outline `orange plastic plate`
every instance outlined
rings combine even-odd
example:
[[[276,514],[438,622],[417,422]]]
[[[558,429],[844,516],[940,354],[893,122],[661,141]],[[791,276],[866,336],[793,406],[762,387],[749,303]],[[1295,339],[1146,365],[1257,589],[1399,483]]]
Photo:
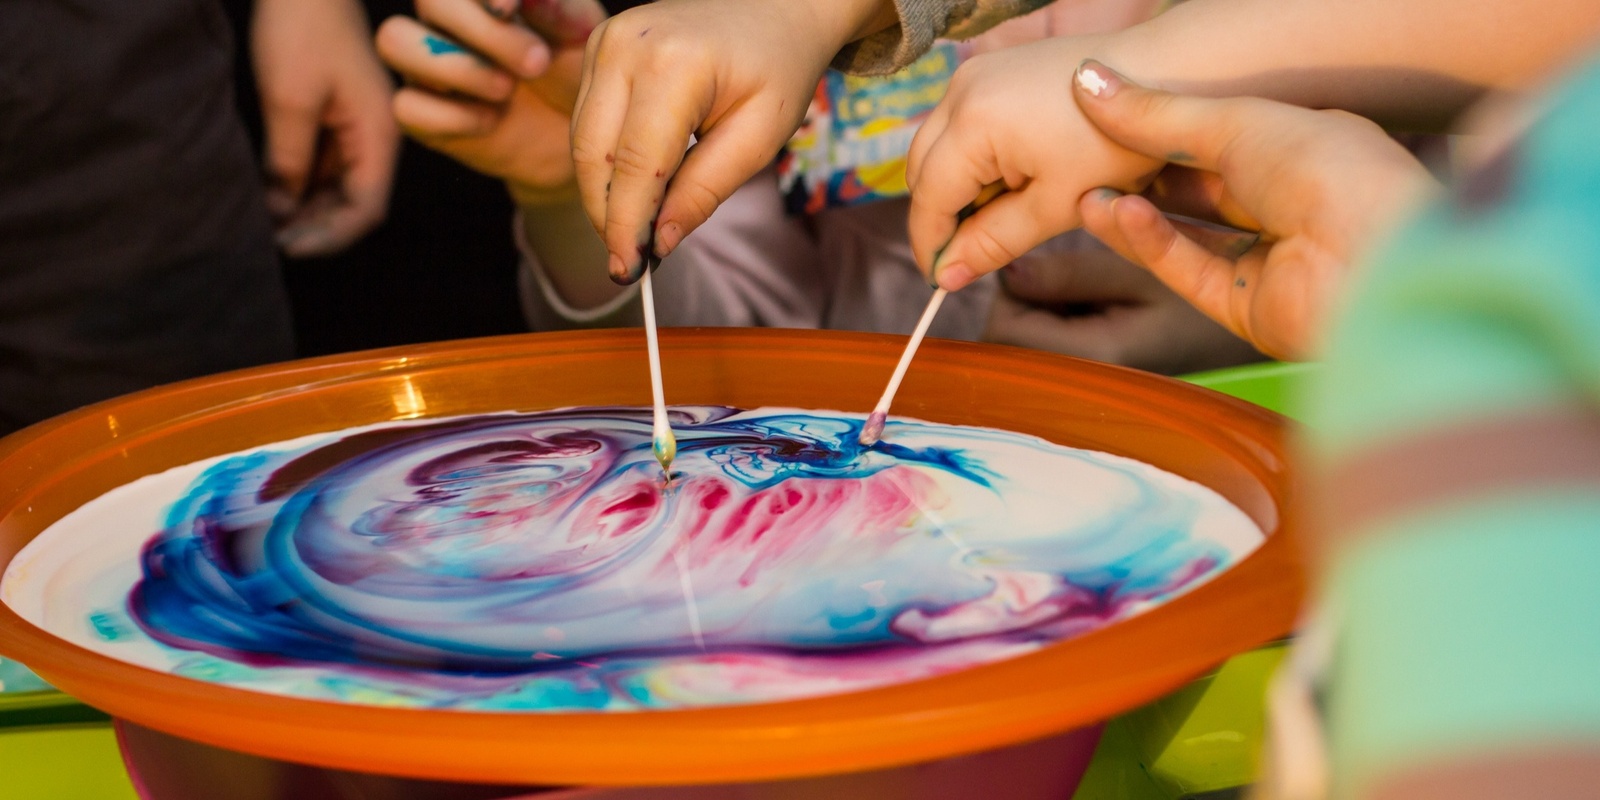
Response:
[[[1293,542],[1283,417],[1176,380],[1027,350],[935,341],[925,344],[896,402],[895,413],[933,421],[1003,428],[1142,460],[1211,487],[1246,511],[1269,535],[1258,551],[1218,578],[1148,613],[1019,658],[934,678],[838,696],[734,707],[621,713],[500,713],[393,709],[284,698],[156,673],[57,640],[0,604],[0,651],[34,667],[46,680],[115,716],[176,735],[264,756],[332,767],[422,778],[513,783],[632,785],[764,780],[889,767],[1018,743],[1088,724],[1155,698],[1245,649],[1289,633],[1303,591],[1303,570]],[[0,440],[0,572],[33,537],[76,507],[119,485],[171,467],[299,436],[387,420],[588,405],[649,404],[643,333],[631,330],[518,336],[387,350],[275,365],[162,387],[82,409]],[[662,332],[667,397],[674,403],[870,411],[905,341],[899,337],[808,331],[685,329]]]

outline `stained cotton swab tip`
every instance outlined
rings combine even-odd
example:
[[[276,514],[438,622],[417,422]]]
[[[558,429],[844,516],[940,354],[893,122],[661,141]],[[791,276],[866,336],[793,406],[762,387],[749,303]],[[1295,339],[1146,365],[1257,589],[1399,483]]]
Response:
[[[948,292],[941,288],[934,292],[906,346],[885,390],[874,410],[867,419],[858,438],[858,443],[867,448],[876,444],[882,434],[890,407],[908,369]]]
[[[864,446],[870,446],[880,439],[887,419],[887,411],[874,411],[868,417],[858,438],[858,442]]]
[[[874,410],[868,417],[858,437],[858,442],[864,447],[871,447],[881,438],[887,419],[888,411],[913,358],[947,294],[947,290],[938,287],[930,299],[906,347],[885,391]],[[957,214],[957,226],[964,222],[984,206],[1007,191],[1007,187],[1003,182],[997,181],[981,187],[977,197]]]

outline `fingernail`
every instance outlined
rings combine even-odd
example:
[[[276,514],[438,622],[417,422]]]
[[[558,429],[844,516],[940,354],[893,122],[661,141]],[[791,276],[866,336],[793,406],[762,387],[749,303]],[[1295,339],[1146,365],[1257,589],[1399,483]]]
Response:
[[[550,64],[550,54],[547,48],[542,45],[536,45],[529,48],[519,67],[519,74],[525,78],[537,78],[544,74]]]
[[[1115,72],[1096,61],[1089,59],[1081,63],[1075,74],[1075,81],[1081,90],[1093,97],[1104,99],[1113,96],[1121,87],[1121,79]]]
[[[658,228],[655,240],[655,254],[660,258],[665,258],[678,246],[682,238],[682,226],[676,222],[667,222]]]
[[[972,283],[977,277],[976,273],[964,263],[956,263],[945,266],[938,271],[937,285],[949,291],[956,291]]]
[[[1123,196],[1123,193],[1115,189],[1107,187],[1100,187],[1089,192],[1088,198],[1094,203],[1109,207],[1118,199]]]
[[[1262,234],[1258,232],[1253,234],[1245,233],[1239,235],[1232,244],[1232,257],[1237,258],[1241,258],[1257,245],[1261,240]]]
[[[520,5],[519,0],[489,0],[487,4],[488,10],[497,17],[504,20],[509,20],[515,15]]]
[[[636,259],[631,264],[624,261],[622,257],[612,253],[608,263],[608,275],[616,283],[620,285],[629,285],[637,281],[643,272],[643,258]]]

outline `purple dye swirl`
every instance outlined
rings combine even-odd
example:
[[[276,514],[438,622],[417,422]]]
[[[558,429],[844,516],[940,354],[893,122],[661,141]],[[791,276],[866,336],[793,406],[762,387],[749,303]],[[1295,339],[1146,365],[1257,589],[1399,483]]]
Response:
[[[209,468],[168,512],[164,530],[147,544],[127,608],[143,631],[161,644],[239,665],[236,679],[291,694],[436,707],[535,710],[668,708],[772,700],[852,690],[937,674],[1026,652],[1124,618],[1213,575],[1255,546],[1261,536],[1241,514],[1209,491],[1144,465],[995,430],[894,421],[876,445],[860,446],[862,419],[829,413],[696,407],[673,409],[680,452],[667,488],[652,453],[649,409],[595,408],[471,417],[363,430],[286,452],[264,450],[227,457]]]

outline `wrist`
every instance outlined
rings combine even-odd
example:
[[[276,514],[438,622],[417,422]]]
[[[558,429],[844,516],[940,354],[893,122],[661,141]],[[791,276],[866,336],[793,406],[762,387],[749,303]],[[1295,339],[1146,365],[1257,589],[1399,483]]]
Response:
[[[898,24],[899,18],[897,6],[893,0],[855,0],[853,13],[849,20],[853,23],[847,37],[841,45],[862,39]]]
[[[830,56],[846,45],[897,24],[898,12],[893,0],[835,0],[831,2],[794,2],[790,0],[777,0],[780,8],[804,15],[804,19],[798,23],[802,29],[822,31]]]

